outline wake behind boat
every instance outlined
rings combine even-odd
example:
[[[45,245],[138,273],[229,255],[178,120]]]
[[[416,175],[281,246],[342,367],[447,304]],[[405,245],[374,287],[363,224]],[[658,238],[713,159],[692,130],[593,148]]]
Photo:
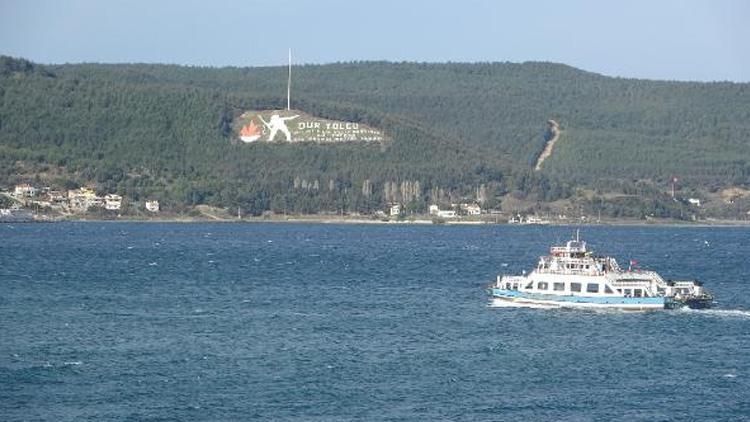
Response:
[[[711,306],[714,297],[704,290],[699,281],[667,281],[654,271],[638,270],[622,270],[613,257],[596,257],[576,235],[576,239],[569,241],[563,246],[550,247],[550,255],[540,257],[537,267],[528,274],[517,276],[498,276],[496,281],[489,286],[489,292],[495,305],[541,308],[617,309],[638,311],[677,308],[686,306],[692,308],[706,308]]]

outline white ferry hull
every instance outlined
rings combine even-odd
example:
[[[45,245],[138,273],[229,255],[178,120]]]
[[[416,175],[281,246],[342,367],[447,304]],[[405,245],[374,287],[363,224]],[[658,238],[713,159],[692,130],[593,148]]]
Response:
[[[492,305],[498,307],[521,307],[543,309],[557,309],[561,308],[580,309],[605,309],[629,311],[644,311],[665,309],[665,298],[661,297],[639,298],[609,297],[563,296],[529,293],[503,289],[491,288]]]

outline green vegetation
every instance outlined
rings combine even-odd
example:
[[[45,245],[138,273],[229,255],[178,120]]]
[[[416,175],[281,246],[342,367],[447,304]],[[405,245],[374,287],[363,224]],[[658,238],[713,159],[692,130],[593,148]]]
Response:
[[[198,204],[242,209],[255,215],[268,210],[293,213],[374,211],[390,200],[401,200],[409,210],[423,211],[430,202],[448,203],[474,197],[481,184],[487,191],[487,207],[497,206],[501,196],[544,202],[566,200],[583,211],[601,211],[603,215],[680,217],[690,214],[686,204],[675,202],[664,194],[673,175],[679,176],[681,188],[695,192],[714,191],[727,186],[750,186],[750,84],[665,82],[609,78],[557,64],[537,63],[428,64],[371,62],[297,66],[294,73],[292,107],[325,118],[365,123],[385,131],[391,140],[384,144],[239,144],[233,141],[232,122],[243,110],[285,106],[285,68],[207,68],[164,65],[109,65],[89,64],[46,66],[0,56],[0,186],[25,181],[68,187],[95,183],[98,190],[122,194],[132,201],[158,198],[166,209],[185,209]],[[531,168],[545,144],[548,118],[559,122],[563,133],[540,173]],[[624,194],[616,200],[603,195],[584,200],[573,186]],[[639,199],[623,199],[638,190]]]

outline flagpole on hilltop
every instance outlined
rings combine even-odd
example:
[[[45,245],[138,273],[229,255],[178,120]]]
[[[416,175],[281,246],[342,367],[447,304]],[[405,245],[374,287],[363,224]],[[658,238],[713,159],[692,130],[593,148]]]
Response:
[[[290,47],[288,54],[288,74],[287,95],[287,110],[291,110],[290,104],[291,86],[291,72],[292,54],[291,49]]]

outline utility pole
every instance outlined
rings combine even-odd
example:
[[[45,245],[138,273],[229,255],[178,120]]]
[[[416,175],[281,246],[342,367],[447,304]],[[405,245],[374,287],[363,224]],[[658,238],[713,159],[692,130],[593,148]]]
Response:
[[[292,53],[291,48],[289,48],[288,55],[288,74],[287,95],[287,110],[291,110],[290,102],[291,88],[291,73],[292,57]]]

